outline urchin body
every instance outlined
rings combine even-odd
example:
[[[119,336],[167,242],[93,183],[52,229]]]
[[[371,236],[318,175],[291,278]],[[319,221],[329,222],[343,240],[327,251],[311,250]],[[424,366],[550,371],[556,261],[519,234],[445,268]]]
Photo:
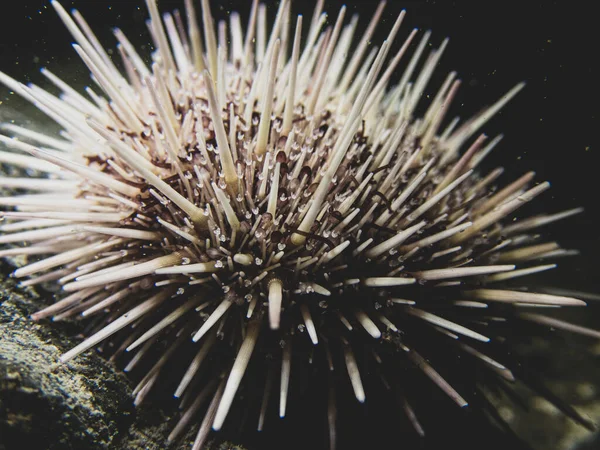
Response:
[[[520,84],[496,103],[462,125],[446,116],[460,83],[451,72],[421,117],[414,116],[448,41],[426,55],[429,32],[418,38],[415,30],[399,45],[394,43],[405,13],[401,13],[381,47],[367,47],[382,12],[381,5],[352,53],[356,19],[346,25],[344,8],[327,29],[320,1],[309,25],[300,17],[292,22],[289,2],[281,2],[271,34],[266,33],[266,8],[255,1],[245,34],[237,13],[215,28],[207,0],[202,1],[202,27],[196,21],[193,2],[186,1],[187,26],[178,15],[159,15],[155,0],[148,0],[155,51],[151,68],[145,65],[120,29],[116,33],[125,73],[120,73],[77,11],[71,16],[55,1],[55,8],[77,42],[74,47],[92,73],[96,85],[83,95],[45,71],[63,93],[60,98],[0,74],[0,80],[58,122],[65,130],[61,140],[9,125],[9,131],[32,142],[1,136],[0,140],[19,152],[1,152],[0,161],[43,172],[39,178],[1,180],[3,185],[37,192],[3,198],[1,203],[16,210],[4,213],[2,243],[27,242],[27,246],[2,250],[1,255],[44,255],[14,272],[27,286],[47,282],[59,284],[66,294],[56,303],[34,314],[34,319],[92,317],[93,329],[88,338],[60,358],[64,362],[106,341],[115,348],[114,355],[132,354],[127,370],[149,359],[151,368],[134,390],[139,404],[174,359],[188,358],[174,396],[183,398],[184,415],[170,437],[173,441],[191,422],[201,422],[194,448],[201,448],[210,429],[221,429],[253,359],[270,371],[250,376],[265,391],[257,425],[262,428],[271,391],[279,395],[279,416],[285,417],[289,390],[294,388],[294,368],[314,364],[330,382],[328,417],[331,448],[336,446],[336,390],[342,378],[348,379],[358,402],[366,401],[360,366],[372,367],[387,388],[394,391],[417,433],[424,432],[404,392],[409,386],[396,386],[391,379],[400,366],[416,367],[461,407],[468,405],[470,392],[459,392],[444,377],[445,368],[435,366],[436,345],[457,353],[498,383],[511,383],[519,367],[510,367],[509,324],[527,321],[597,336],[595,332],[532,312],[527,307],[582,306],[578,299],[505,288],[504,282],[556,267],[541,261],[569,254],[553,242],[538,241],[529,231],[577,213],[578,209],[511,222],[513,212],[549,188],[549,183],[534,184],[531,172],[495,192],[492,187],[502,170],[478,175],[478,165],[500,140],[477,135],[486,122],[522,88]],[[405,69],[398,85],[387,86],[391,76],[399,66]],[[586,423],[575,411],[567,413]]]

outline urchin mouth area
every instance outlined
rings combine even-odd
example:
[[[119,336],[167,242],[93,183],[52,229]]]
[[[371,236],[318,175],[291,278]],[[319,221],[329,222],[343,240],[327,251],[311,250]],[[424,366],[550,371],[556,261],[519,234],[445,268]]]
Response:
[[[270,391],[279,393],[279,416],[284,418],[296,374],[314,370],[328,380],[327,418],[332,450],[336,442],[336,392],[344,382],[360,404],[368,397],[363,378],[376,379],[396,395],[417,435],[424,432],[411,404],[410,383],[429,380],[460,407],[482,401],[478,386],[491,383],[507,390],[517,377],[539,388],[523,370],[513,348],[527,322],[598,337],[595,331],[522,309],[586,305],[576,298],[534,292],[513,281],[557,267],[546,261],[573,253],[531,231],[581,212],[580,208],[511,222],[514,212],[549,188],[549,183],[533,184],[533,171],[496,191],[494,186],[503,169],[479,175],[480,163],[502,138],[488,139],[478,131],[524,87],[519,84],[498,101],[461,125],[457,119],[444,123],[461,81],[451,72],[421,117],[416,117],[433,72],[446,48],[447,40],[423,58],[431,33],[424,33],[409,61],[404,58],[417,34],[414,29],[398,49],[392,46],[406,13],[399,14],[385,43],[369,50],[368,43],[383,13],[382,2],[354,52],[350,52],[357,20],[345,24],[345,6],[329,28],[319,2],[303,46],[301,15],[292,26],[290,1],[280,2],[271,34],[267,35],[265,6],[254,2],[246,34],[236,12],[216,30],[207,0],[202,1],[202,34],[191,1],[186,1],[187,27],[178,14],[160,16],[155,0],[148,0],[151,34],[156,48],[148,68],[120,29],[115,31],[125,72],[119,71],[78,12],[68,13],[54,0],[53,5],[77,43],[73,47],[91,72],[96,85],[81,95],[48,71],[43,72],[63,93],[57,97],[33,85],[25,86],[0,72],[0,80],[63,126],[62,140],[12,125],[5,128],[17,137],[0,136],[0,141],[17,152],[0,152],[0,162],[44,173],[40,178],[1,178],[0,185],[31,192],[0,198],[0,204],[15,210],[2,212],[0,244],[28,244],[0,250],[0,257],[16,255],[44,256],[17,269],[14,274],[26,286],[52,282],[66,293],[61,299],[31,316],[34,320],[90,317],[89,337],[61,357],[63,363],[100,344],[114,360],[127,354],[126,371],[149,367],[133,392],[138,406],[164,374],[179,366],[182,374],[175,392],[184,413],[168,440],[176,440],[196,415],[201,420],[194,448],[201,448],[211,429],[220,430],[238,396],[255,385],[264,390],[257,428],[263,429]],[[391,75],[401,63],[406,67],[398,85],[388,86]],[[568,415],[588,427],[590,422],[552,397]]]

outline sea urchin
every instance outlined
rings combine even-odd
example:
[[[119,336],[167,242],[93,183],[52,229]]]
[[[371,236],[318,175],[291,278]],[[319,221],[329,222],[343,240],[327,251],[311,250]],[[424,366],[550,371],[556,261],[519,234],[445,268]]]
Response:
[[[464,123],[445,117],[460,84],[452,71],[425,109],[423,95],[448,42],[426,54],[430,34],[411,31],[401,45],[394,44],[405,14],[401,12],[381,47],[368,47],[385,5],[380,3],[364,35],[356,40],[357,17],[345,24],[345,7],[329,27],[320,0],[308,25],[301,16],[291,21],[291,1],[281,0],[271,32],[267,32],[267,7],[254,0],[246,33],[236,12],[215,28],[208,0],[202,0],[202,21],[198,24],[192,0],[185,0],[187,26],[179,13],[160,16],[155,0],[148,0],[149,28],[156,49],[149,68],[120,29],[115,30],[123,72],[115,65],[78,11],[68,14],[56,0],[51,3],[75,39],[74,48],[91,72],[94,85],[81,94],[46,69],[42,73],[63,92],[59,97],[0,73],[0,80],[62,126],[60,139],[11,124],[3,128],[17,137],[0,136],[0,141],[17,152],[0,152],[0,162],[39,173],[40,177],[0,178],[0,186],[24,191],[0,199],[5,207],[0,244],[27,243],[0,251],[0,256],[44,256],[15,270],[23,285],[56,284],[65,292],[60,300],[33,315],[33,319],[90,318],[89,337],[60,357],[64,363],[91,348],[109,343],[114,357],[130,353],[127,371],[144,361],[150,367],[135,389],[135,404],[141,403],[163,372],[182,366],[176,397],[182,397],[184,414],[168,439],[174,440],[199,417],[200,424],[194,448],[201,448],[211,429],[220,430],[245,383],[263,391],[257,428],[262,429],[271,392],[279,394],[279,417],[286,416],[288,392],[304,382],[293,374],[312,367],[327,383],[330,448],[336,445],[336,391],[346,391],[347,380],[358,402],[365,402],[364,376],[375,377],[396,396],[418,435],[425,433],[409,399],[413,379],[426,378],[462,408],[475,396],[481,407],[491,411],[478,385],[499,386],[508,392],[516,376],[537,389],[577,421],[591,427],[588,421],[549,393],[522,368],[510,350],[521,323],[529,322],[598,337],[600,333],[531,311],[531,307],[583,306],[579,299],[506,287],[506,281],[556,267],[539,261],[569,254],[554,242],[540,242],[529,231],[580,212],[580,208],[511,222],[513,212],[545,191],[549,183],[533,184],[534,173],[527,173],[499,191],[492,188],[502,169],[479,175],[477,166],[500,141],[477,133],[524,85],[519,84],[498,101]],[[466,393],[457,388],[446,358],[461,359],[462,369],[478,375]],[[391,77],[402,64],[405,68],[397,85],[388,86]]]

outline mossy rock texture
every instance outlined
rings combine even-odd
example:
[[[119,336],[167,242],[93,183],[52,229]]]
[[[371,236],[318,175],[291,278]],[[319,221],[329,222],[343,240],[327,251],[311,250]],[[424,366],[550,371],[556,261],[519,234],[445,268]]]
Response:
[[[34,322],[28,316],[39,308],[41,298],[34,290],[18,288],[14,281],[5,275],[11,270],[3,263],[0,287],[0,450],[28,449],[43,450],[101,450],[138,449],[151,450],[167,448],[166,437],[174,424],[174,419],[160,409],[149,406],[136,409],[133,405],[131,381],[121,371],[95,352],[88,352],[65,365],[59,362],[59,355],[80,341],[79,327],[74,323],[48,324]],[[188,449],[195,435],[191,432],[176,445],[168,445],[169,449]],[[244,449],[228,443],[213,443],[212,449]]]

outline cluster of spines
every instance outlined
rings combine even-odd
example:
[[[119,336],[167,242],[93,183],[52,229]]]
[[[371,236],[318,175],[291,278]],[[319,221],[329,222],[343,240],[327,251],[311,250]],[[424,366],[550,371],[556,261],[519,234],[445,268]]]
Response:
[[[344,26],[345,7],[332,26],[324,29],[323,1],[318,1],[303,50],[301,15],[292,27],[290,1],[281,1],[270,36],[266,28],[266,7],[254,1],[245,37],[238,14],[230,14],[228,37],[226,21],[215,27],[207,0],[202,0],[202,34],[191,1],[186,1],[187,29],[179,13],[160,17],[155,0],[148,0],[149,27],[156,49],[149,69],[120,29],[115,31],[126,75],[120,73],[79,12],[70,15],[55,1],[53,5],[77,43],[73,44],[103,95],[88,87],[84,97],[47,70],[42,71],[63,93],[59,98],[33,85],[25,86],[0,72],[0,81],[30,101],[64,128],[62,140],[13,125],[3,128],[36,144],[0,135],[0,141],[23,153],[0,152],[0,162],[46,174],[41,178],[0,178],[1,186],[47,193],[6,196],[0,202],[17,210],[1,213],[12,222],[3,225],[2,243],[29,242],[28,246],[1,250],[0,255],[53,255],[15,270],[23,285],[57,282],[68,295],[34,315],[34,319],[96,316],[91,336],[62,356],[64,362],[114,336],[115,355],[138,350],[125,370],[132,370],[162,337],[173,342],[135,389],[136,404],[142,401],[175,351],[189,339],[200,344],[175,394],[184,397],[185,412],[170,438],[175,439],[203,402],[210,400],[194,446],[201,447],[210,428],[221,429],[262,332],[281,344],[280,417],[285,415],[292,363],[292,341],[299,339],[323,347],[329,369],[334,369],[329,342],[337,340],[356,399],[363,403],[365,392],[349,335],[356,335],[355,325],[370,337],[376,361],[390,342],[461,407],[468,403],[404,338],[396,320],[416,320],[458,343],[458,347],[506,380],[514,380],[511,370],[477,345],[503,336],[486,336],[480,325],[507,317],[461,315],[459,311],[506,303],[517,308],[584,305],[576,298],[487,287],[491,284],[554,268],[554,263],[528,267],[526,262],[571,254],[554,243],[540,243],[526,232],[581,211],[577,209],[501,225],[516,209],[549,188],[548,182],[531,187],[532,172],[493,194],[487,192],[503,171],[499,168],[480,178],[474,170],[500,140],[479,136],[461,153],[464,146],[524,85],[518,85],[503,98],[460,126],[457,118],[441,128],[461,82],[450,72],[421,119],[414,115],[448,41],[430,53],[417,72],[431,34],[424,33],[397,86],[387,86],[418,32],[413,30],[392,58],[387,59],[405,14],[399,14],[386,41],[367,55],[368,44],[383,13],[382,1],[354,52],[350,52],[358,18]],[[236,354],[231,365],[225,363],[193,402],[188,388],[218,340],[229,341]],[[534,313],[517,313],[517,318],[598,337],[597,332]],[[410,296],[420,289],[446,300],[443,308]],[[331,446],[335,446],[335,402],[329,402]],[[423,431],[408,402],[404,407],[417,432]],[[449,305],[459,313],[452,321],[443,315]],[[267,401],[263,402],[258,425],[262,429]],[[266,380],[265,399],[273,385]],[[242,319],[231,312],[237,308],[243,311]]]

